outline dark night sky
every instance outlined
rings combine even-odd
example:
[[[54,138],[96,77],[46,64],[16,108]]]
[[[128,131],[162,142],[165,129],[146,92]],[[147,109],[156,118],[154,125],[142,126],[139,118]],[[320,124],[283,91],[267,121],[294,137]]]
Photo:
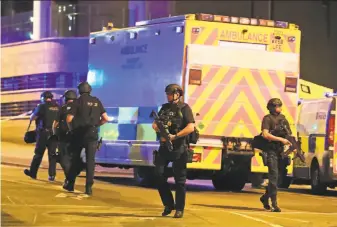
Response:
[[[337,84],[336,80],[337,72],[337,1],[330,1],[330,7],[324,6],[323,2],[329,2],[320,0],[312,1],[294,1],[274,1],[273,19],[278,20],[282,20],[298,24],[302,32],[301,55],[301,77],[312,82],[337,89]],[[250,0],[246,1],[242,0],[232,1],[213,1],[209,0],[199,1],[186,1],[181,0],[172,2],[175,5],[173,15],[192,13],[208,13],[222,15],[250,17],[268,18],[268,1],[255,1],[253,12]],[[32,7],[32,1],[12,1],[16,8],[22,8],[17,11],[29,11]],[[328,22],[328,8],[330,8],[330,25]],[[2,6],[9,4],[9,1],[2,1]],[[2,7],[2,14],[6,8]]]

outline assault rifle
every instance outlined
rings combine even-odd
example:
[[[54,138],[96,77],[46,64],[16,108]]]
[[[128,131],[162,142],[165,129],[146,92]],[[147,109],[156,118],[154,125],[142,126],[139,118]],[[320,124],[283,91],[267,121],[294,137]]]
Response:
[[[301,149],[301,146],[300,141],[296,141],[295,137],[291,136],[290,130],[288,129],[287,124],[284,123],[284,120],[282,120],[280,126],[281,126],[280,129],[281,130],[285,132],[285,139],[286,139],[293,145],[289,146],[288,150],[282,153],[283,158],[284,157],[287,157],[290,153],[294,152],[295,153],[295,157],[294,158],[298,157],[302,162],[305,162],[305,158],[303,153]]]
[[[164,138],[165,138],[165,143],[169,151],[173,151],[173,145],[170,139],[169,134],[170,134],[168,128],[168,124],[167,126],[164,122],[158,115],[155,111],[152,111],[150,117],[153,117],[156,124],[159,129],[160,136]]]

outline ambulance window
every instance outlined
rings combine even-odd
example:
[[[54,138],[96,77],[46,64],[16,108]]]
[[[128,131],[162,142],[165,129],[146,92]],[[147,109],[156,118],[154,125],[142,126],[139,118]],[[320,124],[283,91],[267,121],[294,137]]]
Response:
[[[189,84],[192,85],[201,85],[202,71],[203,70],[197,69],[190,69],[189,72]]]
[[[309,86],[301,84],[301,88],[302,92],[306,93],[311,94],[311,91]]]

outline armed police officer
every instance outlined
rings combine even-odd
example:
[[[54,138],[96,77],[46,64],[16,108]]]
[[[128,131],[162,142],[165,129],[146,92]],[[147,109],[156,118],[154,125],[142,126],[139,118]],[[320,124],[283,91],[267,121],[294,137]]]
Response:
[[[31,178],[36,179],[38,170],[42,160],[46,147],[48,150],[49,168],[48,172],[50,181],[54,181],[56,173],[56,162],[57,158],[56,154],[57,144],[57,140],[54,139],[52,127],[54,120],[58,118],[59,106],[53,102],[53,95],[50,91],[45,91],[40,95],[41,103],[34,110],[30,117],[30,123],[35,120],[36,124],[36,145],[34,153],[35,153],[29,169],[25,169],[24,173]]]
[[[265,209],[270,210],[274,212],[281,212],[281,210],[278,206],[277,201],[277,189],[279,168],[281,157],[281,155],[284,150],[284,145],[291,145],[291,143],[280,134],[276,133],[278,132],[277,128],[280,127],[279,122],[285,122],[286,126],[290,130],[289,124],[284,115],[281,114],[282,108],[282,101],[277,98],[273,98],[268,101],[267,108],[271,113],[263,117],[262,124],[262,136],[268,141],[266,147],[267,158],[268,174],[268,178],[269,182],[264,195],[260,199]],[[272,203],[272,207],[270,207],[269,202],[269,197]]]
[[[169,151],[167,146],[163,137],[160,138],[160,146],[158,152],[155,156],[154,162],[158,189],[162,202],[165,208],[161,216],[167,216],[174,210],[176,210],[174,218],[182,218],[184,212],[186,192],[185,186],[187,171],[187,159],[188,153],[187,136],[194,131],[194,123],[195,123],[192,111],[188,104],[182,102],[180,99],[183,94],[182,88],[176,84],[171,84],[166,87],[165,91],[167,96],[168,103],[164,104],[158,114],[160,116],[167,113],[174,119],[170,119],[169,130],[169,137],[173,145],[173,151]],[[173,171],[176,187],[175,202],[164,172],[169,162],[173,162]],[[153,123],[153,129],[157,132],[159,132],[159,128],[155,121]]]
[[[70,113],[71,109],[74,108],[74,102],[77,98],[77,96],[76,91],[70,90],[66,90],[63,96],[65,104],[62,106],[60,110],[58,119],[55,120],[53,126],[54,134],[58,136],[59,145],[60,163],[65,175],[65,184],[67,184],[68,178],[68,173],[70,169],[72,153],[70,147],[71,138],[67,135],[68,130],[68,126],[66,120],[67,114]],[[80,173],[79,171],[77,175]]]
[[[68,135],[70,134],[72,138],[71,147],[73,154],[71,166],[68,175],[68,182],[62,187],[69,191],[73,191],[76,177],[79,171],[82,167],[80,154],[82,149],[85,148],[86,158],[86,180],[85,193],[92,196],[92,186],[94,182],[95,158],[95,154],[98,143],[98,127],[108,122],[108,116],[100,100],[97,98],[90,95],[92,89],[89,83],[83,82],[78,85],[78,89],[80,96],[74,103],[74,107],[70,109],[66,119],[69,130]]]

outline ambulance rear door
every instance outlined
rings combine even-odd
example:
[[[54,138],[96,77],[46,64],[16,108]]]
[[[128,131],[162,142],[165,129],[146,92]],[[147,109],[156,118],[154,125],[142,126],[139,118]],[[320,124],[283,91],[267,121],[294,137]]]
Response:
[[[334,103],[332,98],[321,98],[323,99],[302,100],[300,107],[297,128],[298,138],[301,142],[301,148],[305,154],[306,162],[302,163],[298,158],[294,160],[294,169],[293,173],[295,178],[299,178],[310,179],[310,168],[313,162],[317,160],[318,163],[321,168],[324,175],[331,175],[331,164],[333,155],[329,144],[333,144],[333,140],[329,142],[328,138],[329,130],[334,130],[334,116],[332,109]]]

